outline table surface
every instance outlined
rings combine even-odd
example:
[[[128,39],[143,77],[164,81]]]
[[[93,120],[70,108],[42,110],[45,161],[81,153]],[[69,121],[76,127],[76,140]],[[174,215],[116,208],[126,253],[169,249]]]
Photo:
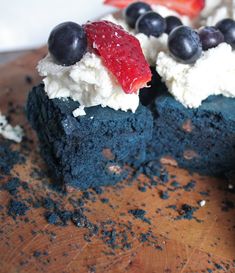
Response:
[[[5,52],[1,52],[0,55],[0,65],[2,65],[12,61],[16,59],[22,55],[29,53],[31,51],[26,50],[24,51],[19,51]]]
[[[147,176],[141,173],[133,175],[128,181],[124,181],[113,187],[102,188],[102,191],[97,193],[92,190],[85,192],[72,192],[64,195],[52,188],[52,181],[47,177],[46,168],[39,155],[37,140],[24,115],[24,107],[28,91],[34,85],[40,81],[35,70],[36,63],[45,53],[45,49],[40,49],[29,53],[13,62],[0,66],[0,108],[7,116],[13,124],[20,124],[24,128],[26,136],[21,144],[11,144],[9,154],[16,149],[25,160],[23,164],[16,164],[8,175],[1,173],[0,181],[1,218],[0,235],[0,272],[5,273],[28,272],[55,272],[59,273],[78,272],[127,272],[131,273],[192,272],[235,272],[235,213],[234,204],[235,200],[234,189],[229,189],[228,185],[235,182],[226,180],[200,176],[175,167],[165,166],[163,172],[165,178],[168,173],[169,179],[165,179],[160,175],[153,177]],[[63,218],[65,226],[49,224],[44,217],[49,213],[59,211],[55,204],[62,210],[69,212],[75,210],[82,211],[82,222]],[[23,216],[17,216],[10,210],[12,201],[17,201],[26,205],[28,209]],[[13,178],[19,178],[19,184],[17,188],[9,186]],[[9,145],[1,138],[0,147]],[[203,200],[207,202],[202,208],[199,203]],[[46,198],[55,202],[45,204]],[[73,224],[80,223],[80,227]],[[133,212],[137,213],[134,218]],[[168,196],[163,195],[167,192]]]

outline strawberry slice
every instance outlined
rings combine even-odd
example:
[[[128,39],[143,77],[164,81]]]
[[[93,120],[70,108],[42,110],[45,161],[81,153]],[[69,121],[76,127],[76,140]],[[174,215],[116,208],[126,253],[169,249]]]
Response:
[[[139,41],[132,35],[126,32],[123,28],[108,21],[99,21],[95,22],[87,23],[84,27],[85,31],[87,35],[88,41],[89,46],[94,49],[94,52],[98,52],[104,64],[115,77],[117,79],[125,93],[132,93],[136,92],[141,88],[147,85],[147,84],[151,79],[151,72],[148,64],[143,54]]]
[[[143,1],[152,5],[160,5],[165,6],[170,9],[174,10],[180,14],[182,15],[186,15],[190,17],[194,17],[198,16],[205,5],[205,0],[145,0]],[[131,3],[136,2],[136,0],[104,0],[104,3],[110,5],[114,6],[121,9],[126,7]]]

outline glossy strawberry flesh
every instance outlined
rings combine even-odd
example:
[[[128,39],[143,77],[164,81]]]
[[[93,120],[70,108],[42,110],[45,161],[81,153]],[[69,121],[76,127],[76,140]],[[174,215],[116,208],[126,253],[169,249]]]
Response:
[[[96,51],[98,52],[104,64],[117,80],[121,86],[125,93],[132,93],[137,92],[141,88],[147,85],[147,84],[151,79],[151,72],[148,64],[142,52],[139,41],[133,36],[129,34],[120,27],[110,22],[106,21],[100,21],[96,22],[89,23],[84,26],[87,36],[89,45]]]
[[[198,16],[205,5],[205,0],[145,0],[144,2],[148,3],[152,5],[160,5],[165,6],[170,9],[174,10],[180,14],[182,15],[186,15],[190,17],[194,17]],[[110,5],[117,7],[122,9],[123,8],[127,7],[130,3],[136,2],[136,0],[104,0],[104,3]]]

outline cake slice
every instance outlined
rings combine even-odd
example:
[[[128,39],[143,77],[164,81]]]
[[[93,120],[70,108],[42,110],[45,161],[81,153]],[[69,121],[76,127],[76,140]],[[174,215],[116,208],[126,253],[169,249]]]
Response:
[[[72,100],[49,99],[44,89],[44,85],[42,84],[33,89],[29,95],[27,107],[28,118],[33,128],[37,133],[40,144],[41,153],[49,168],[51,176],[64,184],[66,188],[72,187],[80,189],[86,189],[92,187],[107,185],[112,185],[128,176],[128,174],[125,164],[137,166],[143,162],[146,158],[146,143],[150,142],[152,131],[152,119],[151,114],[148,109],[140,105],[135,113],[120,111],[116,111],[108,107],[103,108],[99,106],[90,107],[86,109],[86,115],[77,118],[73,116],[72,112],[79,107],[79,103]]]
[[[27,105],[27,113],[28,119],[38,136],[41,153],[48,166],[50,176],[68,190],[75,188],[82,190],[93,187],[115,184],[128,176],[127,166],[139,166],[146,158],[146,144],[150,141],[152,134],[152,119],[151,112],[139,103],[139,89],[147,85],[151,77],[151,72],[143,54],[138,40],[126,32],[121,27],[106,21],[88,22],[82,27],[72,22],[63,23],[54,28],[50,35],[48,43],[49,55],[39,62],[38,69],[43,78],[44,83],[33,88],[29,95]]]
[[[156,92],[157,96],[153,103],[150,105],[154,118],[153,138],[150,145],[150,158],[158,158],[164,163],[169,163],[186,168],[191,171],[195,171],[203,174],[214,175],[222,175],[235,169],[235,54],[231,31],[235,29],[235,22],[230,19],[225,19],[217,24],[229,26],[226,30],[229,34],[221,31],[216,27],[205,27],[197,31],[185,26],[181,26],[175,29],[169,34],[168,43],[169,52],[162,52],[158,54],[156,69],[165,85],[155,85],[155,89],[162,92]]]
[[[149,149],[151,153],[148,157],[155,158],[159,158],[162,163],[167,163],[180,166],[194,172],[203,174],[220,176],[235,169],[235,100],[232,98],[227,98],[223,96],[212,96],[203,102],[201,106],[195,109],[188,109],[179,102],[165,90],[159,95],[151,106],[154,117],[153,136]]]

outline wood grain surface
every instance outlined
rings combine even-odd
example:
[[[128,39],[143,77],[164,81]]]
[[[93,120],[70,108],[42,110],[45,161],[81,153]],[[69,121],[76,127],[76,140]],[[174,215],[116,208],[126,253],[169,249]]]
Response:
[[[72,272],[153,273],[170,272],[174,273],[199,272],[235,272],[235,199],[234,190],[228,189],[228,185],[235,182],[226,180],[199,176],[174,167],[166,166],[170,179],[165,184],[156,176],[157,185],[152,183],[149,178],[141,174],[132,183],[124,181],[113,187],[103,188],[103,193],[98,195],[93,193],[93,198],[88,198],[84,205],[86,209],[85,213],[89,220],[100,228],[98,233],[87,237],[88,228],[79,228],[69,221],[66,226],[57,226],[49,224],[44,217],[45,211],[43,207],[31,207],[24,216],[12,217],[7,214],[9,201],[12,197],[8,191],[1,189],[0,194],[1,214],[0,241],[0,272],[5,273],[28,272],[50,272],[65,273]],[[10,175],[3,175],[0,181],[2,186],[13,177],[17,177],[26,182],[30,189],[26,190],[19,188],[18,200],[39,199],[46,195],[60,201],[67,210],[72,204],[67,200],[76,200],[85,193],[75,192],[65,195],[55,192],[48,186],[52,182],[45,176],[35,175],[35,173],[45,172],[46,168],[39,155],[37,140],[24,115],[24,106],[28,92],[32,86],[40,81],[35,70],[36,63],[45,53],[46,49],[40,49],[32,52],[13,62],[0,67],[0,110],[7,115],[12,123],[22,125],[25,131],[26,137],[21,144],[13,144],[12,148],[20,151],[26,159],[26,163],[16,165],[11,171]],[[181,208],[183,204],[189,204],[196,209],[191,220],[182,218]],[[108,242],[101,231],[104,225],[115,231],[117,235],[114,244]],[[133,217],[129,210],[142,209],[146,212],[146,221]],[[191,180],[195,181],[195,186],[191,188],[185,187]],[[32,76],[32,83],[25,79],[26,74]],[[169,196],[165,199],[162,198],[162,193],[167,191]],[[205,206],[200,207],[199,203],[202,199],[206,201]],[[122,228],[126,238],[119,239],[118,234],[122,234]],[[143,241],[143,234],[148,234],[148,239]],[[180,185],[175,188],[173,181],[177,181]],[[124,248],[123,241],[128,242]],[[12,106],[17,110],[11,111]],[[1,139],[0,145],[5,141]]]

